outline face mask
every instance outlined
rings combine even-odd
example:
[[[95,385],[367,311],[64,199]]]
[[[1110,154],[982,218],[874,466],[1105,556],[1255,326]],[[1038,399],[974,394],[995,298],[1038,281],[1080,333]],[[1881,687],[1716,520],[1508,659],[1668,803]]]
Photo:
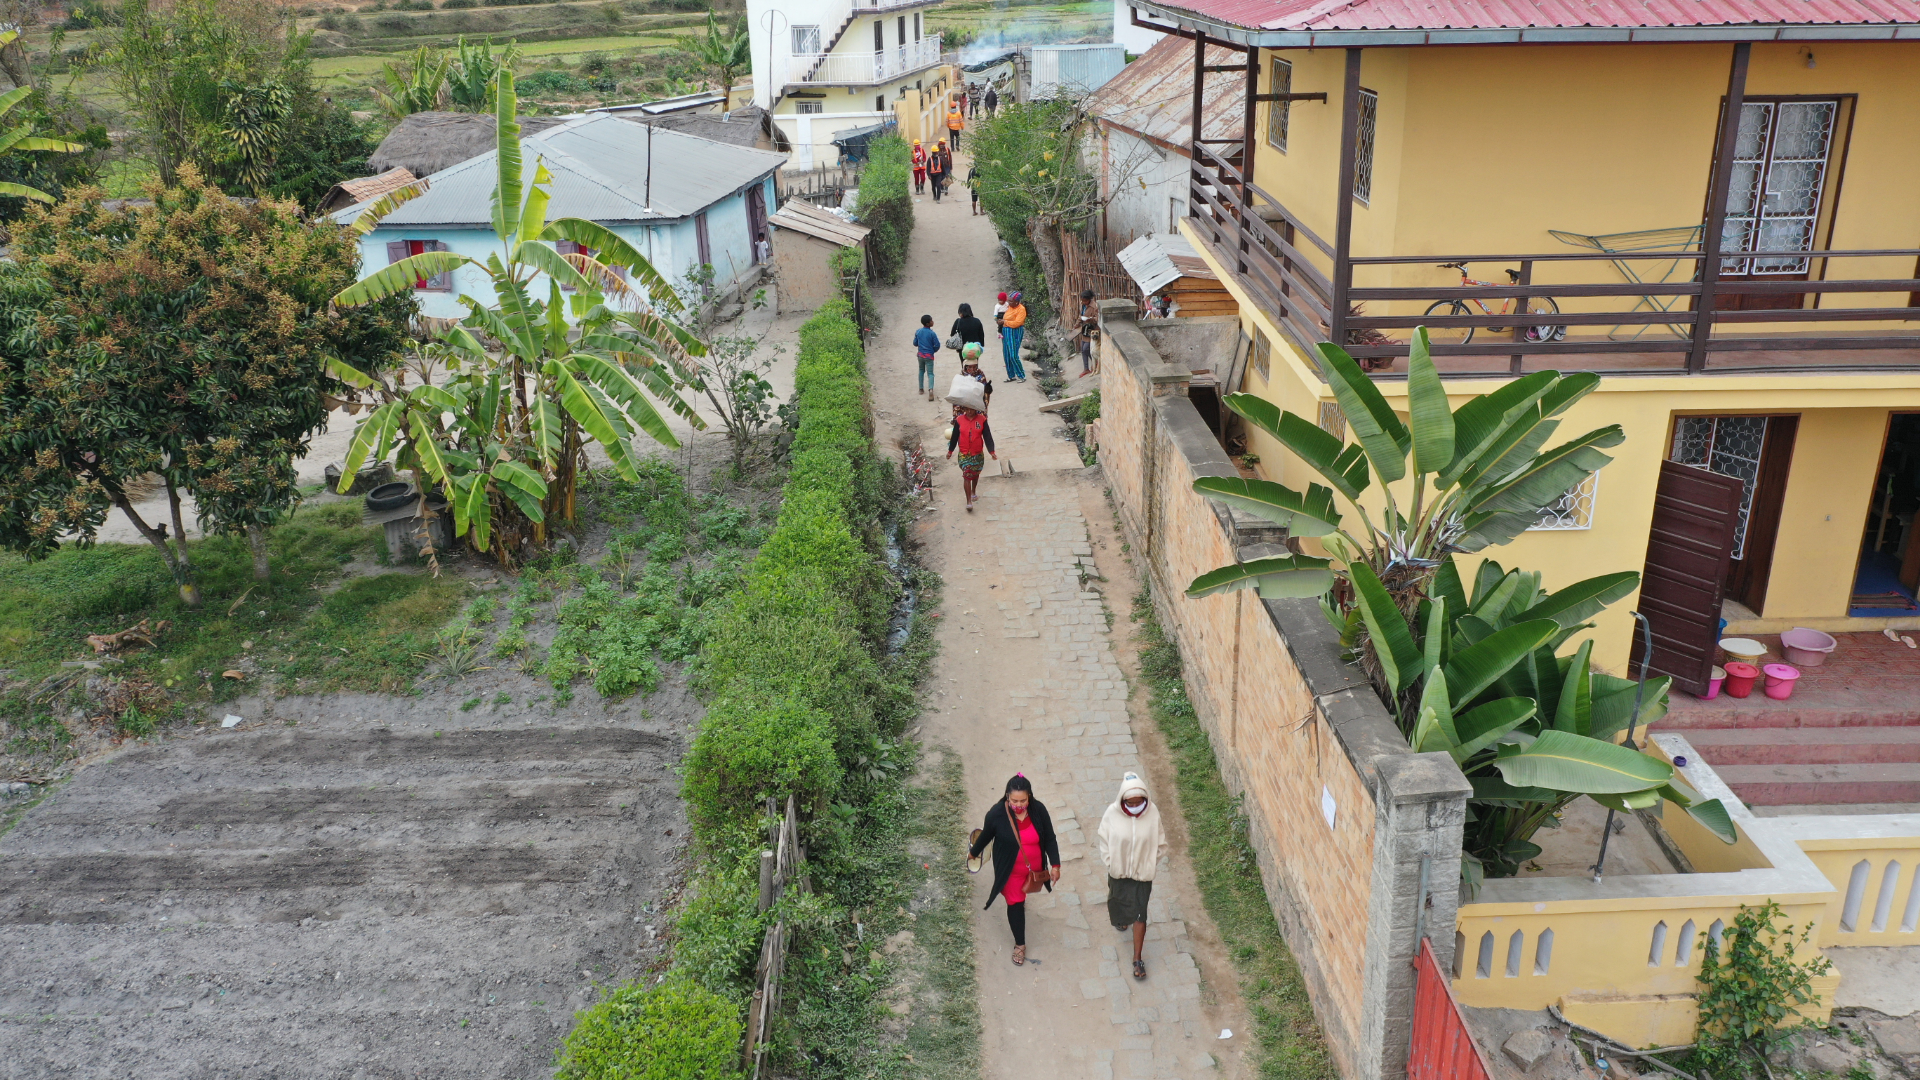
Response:
[[[1126,815],[1133,817],[1137,817],[1143,814],[1148,807],[1149,803],[1143,801],[1137,809],[1128,807],[1123,801],[1121,808]]]
[[[1028,813],[1029,804],[1025,804],[1017,805],[1009,804],[1010,809],[1018,817],[1025,817]]]

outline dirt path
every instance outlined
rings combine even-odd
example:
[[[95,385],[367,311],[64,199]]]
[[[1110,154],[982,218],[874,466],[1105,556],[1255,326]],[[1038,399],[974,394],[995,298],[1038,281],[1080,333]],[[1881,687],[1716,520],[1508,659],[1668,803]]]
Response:
[[[971,216],[963,188],[955,200],[917,200],[913,250],[902,287],[878,294],[885,326],[868,356],[884,444],[920,439],[935,463],[935,507],[919,520],[924,559],[945,578],[943,629],[926,734],[961,754],[974,816],[993,806],[1013,772],[1025,772],[1055,817],[1066,872],[1053,893],[1029,900],[1027,967],[1011,966],[1011,941],[1002,904],[976,914],[986,1077],[1015,1076],[1038,1067],[1063,1079],[1240,1075],[1246,1017],[1216,932],[1205,916],[1185,853],[1184,828],[1171,829],[1175,847],[1157,879],[1151,907],[1145,983],[1124,975],[1131,939],[1110,927],[1105,912],[1106,882],[1091,835],[1124,770],[1140,770],[1167,808],[1173,806],[1172,780],[1129,679],[1133,654],[1119,638],[1130,630],[1124,614],[1134,590],[1097,468],[1085,469],[1059,421],[1036,410],[1045,399],[1036,382],[1007,385],[991,330],[984,369],[996,384],[991,416],[1000,456],[1017,470],[1003,477],[989,460],[975,511],[965,511],[957,469],[943,457],[950,406],[915,397],[911,331],[929,313],[943,338],[961,301],[989,318],[1005,263],[987,217]],[[943,352],[937,368],[941,389],[958,368],[955,354]],[[974,877],[975,905],[984,901],[989,878]]]

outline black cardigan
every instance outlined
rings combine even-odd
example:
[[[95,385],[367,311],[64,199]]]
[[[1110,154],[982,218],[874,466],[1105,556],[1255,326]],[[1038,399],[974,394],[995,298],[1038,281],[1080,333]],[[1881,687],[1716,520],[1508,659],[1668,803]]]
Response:
[[[960,317],[955,319],[950,330],[950,335],[959,335],[963,345],[970,342],[984,344],[985,339],[983,322],[976,317]]]
[[[991,907],[993,900],[1001,895],[1017,861],[1020,845],[1009,810],[1003,800],[996,803],[986,814],[980,837],[969,850],[969,857],[978,856],[988,843],[993,843],[994,883],[984,907]],[[1047,808],[1036,798],[1030,798],[1028,814],[1039,835],[1043,866],[1059,866],[1061,861],[1056,837]],[[1051,892],[1051,882],[1045,886]]]

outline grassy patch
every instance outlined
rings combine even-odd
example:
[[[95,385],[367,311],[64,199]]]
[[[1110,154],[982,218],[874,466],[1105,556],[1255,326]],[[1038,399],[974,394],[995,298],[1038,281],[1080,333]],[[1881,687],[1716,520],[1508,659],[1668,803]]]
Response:
[[[972,918],[972,893],[964,866],[967,807],[962,764],[950,751],[926,778],[930,786],[914,792],[914,851],[927,854],[923,870],[907,865],[907,876],[922,902],[911,923],[918,954],[910,956],[913,965],[911,1022],[902,1045],[913,1075],[959,1080],[979,1076],[980,1022]]]
[[[1164,634],[1153,613],[1149,594],[1143,590],[1133,601],[1132,619],[1139,624],[1140,662],[1154,720],[1172,752],[1182,812],[1188,825],[1191,860],[1207,911],[1221,933],[1254,1022],[1256,1074],[1267,1080],[1329,1080],[1335,1075],[1300,973],[1274,919],[1249,839],[1247,819],[1220,777],[1209,737],[1199,723],[1181,677],[1182,664],[1177,645]]]

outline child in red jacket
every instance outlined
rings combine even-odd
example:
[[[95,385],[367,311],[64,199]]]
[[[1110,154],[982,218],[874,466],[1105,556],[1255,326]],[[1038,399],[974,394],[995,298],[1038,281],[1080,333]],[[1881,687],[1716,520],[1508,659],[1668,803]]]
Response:
[[[959,451],[959,463],[966,500],[966,510],[971,511],[977,499],[976,488],[986,455],[998,459],[986,413],[960,406],[955,413],[947,456],[951,460],[957,447]]]

